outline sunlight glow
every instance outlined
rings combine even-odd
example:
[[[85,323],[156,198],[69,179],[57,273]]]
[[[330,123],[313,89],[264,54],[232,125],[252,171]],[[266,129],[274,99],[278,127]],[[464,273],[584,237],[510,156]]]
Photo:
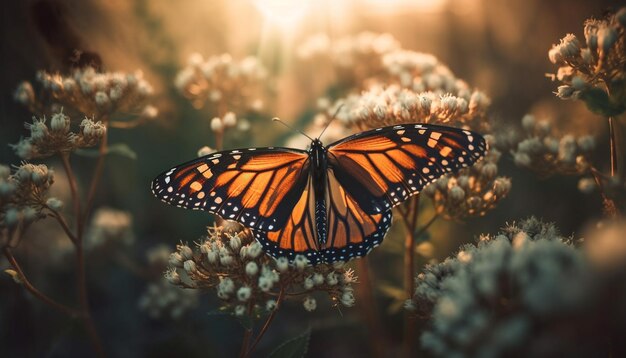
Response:
[[[272,22],[273,25],[277,25],[281,27],[288,28],[293,27],[307,12],[313,0],[300,0],[296,1],[290,0],[254,0],[253,2],[256,7],[263,15],[267,21]]]

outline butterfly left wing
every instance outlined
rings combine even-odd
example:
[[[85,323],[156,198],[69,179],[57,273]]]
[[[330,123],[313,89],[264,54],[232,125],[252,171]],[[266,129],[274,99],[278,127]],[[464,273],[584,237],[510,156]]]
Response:
[[[323,257],[320,253],[320,249],[315,224],[315,198],[313,187],[312,178],[309,174],[306,185],[299,198],[293,207],[285,224],[279,229],[275,231],[252,230],[255,238],[261,243],[266,253],[274,257],[286,257],[289,261],[293,261],[296,255],[303,255],[308,258],[309,262],[313,264],[317,264],[323,262]]]
[[[152,183],[153,194],[166,203],[194,210],[203,210],[219,215],[225,219],[237,221],[247,227],[265,230],[276,230],[284,225],[306,186],[309,175],[309,157],[307,152],[288,148],[251,148],[214,153],[180,165],[158,176]]]
[[[487,144],[484,138],[477,133],[457,128],[423,124],[407,124],[381,128],[360,133],[343,139],[328,146],[328,162],[338,182],[358,201],[361,208],[368,213],[379,213],[387,211],[422,190],[423,187],[449,172],[454,172],[475,162],[484,156],[487,150]]]

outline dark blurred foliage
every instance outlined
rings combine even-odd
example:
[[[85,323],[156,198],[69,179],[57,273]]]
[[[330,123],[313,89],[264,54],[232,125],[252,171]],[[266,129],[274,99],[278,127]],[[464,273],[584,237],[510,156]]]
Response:
[[[290,50],[290,46],[274,42],[263,49],[262,17],[248,1],[171,1],[26,0],[1,2],[2,46],[0,86],[0,163],[19,163],[6,143],[14,143],[26,134],[23,123],[31,118],[30,113],[12,100],[12,92],[21,80],[33,80],[37,69],[62,72],[89,64],[107,70],[133,71],[140,68],[155,87],[160,120],[128,131],[110,130],[110,143],[126,142],[138,155],[137,161],[110,155],[96,201],[133,213],[136,243],[123,254],[138,265],[145,265],[145,251],[156,244],[197,240],[210,220],[207,214],[181,210],[161,204],[149,192],[150,179],[165,169],[194,157],[201,146],[214,144],[206,112],[198,111],[174,89],[174,78],[190,53],[196,51],[208,56],[229,52],[236,58],[257,53],[278,79],[272,104],[263,116],[252,118],[252,140],[226,138],[229,146],[269,145],[284,132],[274,127],[267,132],[267,120],[276,114],[293,121],[311,119],[310,109],[326,87],[318,81],[306,82],[317,74],[288,63],[276,53]],[[398,39],[404,48],[433,53],[456,74],[492,97],[491,115],[498,126],[516,125],[524,114],[541,104],[559,112],[571,110],[572,103],[560,101],[552,93],[556,87],[543,74],[554,71],[546,53],[565,33],[581,34],[583,20],[624,4],[618,1],[449,0],[440,11],[374,11],[371,2],[351,2],[345,19],[331,16],[320,25],[306,20],[293,36],[298,40],[321,30],[333,37],[365,31],[388,32]],[[153,320],[137,309],[137,302],[146,285],[145,279],[133,275],[115,259],[88,256],[89,287],[94,315],[111,357],[229,356],[238,351],[242,330],[235,320],[206,314],[218,306],[213,295],[201,295],[199,308],[181,320]],[[530,172],[516,167],[507,155],[500,163],[500,173],[512,177],[513,188],[508,198],[486,216],[463,223],[439,222],[433,231],[436,256],[443,257],[482,232],[496,232],[505,222],[532,215],[556,222],[565,235],[580,230],[587,220],[601,215],[601,203],[597,196],[586,196],[576,189],[577,177],[554,177],[541,181]],[[73,322],[33,300],[22,288],[3,277],[0,286],[0,356],[89,356],[91,352],[78,321]],[[361,323],[356,309],[339,311],[322,306],[310,314],[294,304],[281,310],[258,352],[265,355],[278,344],[311,326],[313,330],[309,352],[310,356],[366,356],[370,353],[362,341],[373,338]],[[36,257],[47,256],[34,245],[24,245],[18,255],[35,283],[60,301],[73,302],[71,263],[62,269],[41,268]],[[374,278],[394,278],[400,283],[401,256],[389,254],[383,247],[372,252],[370,262]],[[385,339],[398,344],[401,338],[402,316],[384,311],[393,301],[380,294],[377,301],[387,329]],[[90,169],[93,164],[89,158],[74,157],[75,167]],[[601,117],[581,114],[594,127],[604,128]],[[602,158],[608,157],[608,142],[601,140],[597,146]]]

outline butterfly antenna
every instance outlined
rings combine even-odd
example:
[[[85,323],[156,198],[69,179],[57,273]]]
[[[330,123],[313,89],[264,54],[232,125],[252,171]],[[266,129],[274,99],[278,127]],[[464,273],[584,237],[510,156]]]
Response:
[[[274,117],[273,119],[272,117],[272,121],[281,123],[283,125],[293,131],[299,133],[313,141],[314,139],[309,136],[303,132],[299,130],[295,129],[284,122],[279,118],[278,117]]]
[[[324,133],[329,126],[336,117],[340,110],[343,106],[345,104],[341,103],[337,108],[331,118],[323,129],[322,131],[317,138],[321,138]]]

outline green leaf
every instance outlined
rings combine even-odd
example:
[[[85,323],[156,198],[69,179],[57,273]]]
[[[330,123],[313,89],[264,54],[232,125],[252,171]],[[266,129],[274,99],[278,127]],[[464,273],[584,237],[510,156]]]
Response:
[[[117,143],[112,145],[108,146],[106,153],[106,155],[113,154],[128,158],[133,160],[137,160],[137,155],[127,144],[123,143]],[[95,149],[78,149],[74,152],[78,155],[91,158],[95,158],[99,156],[99,150]]]
[[[285,342],[276,348],[269,356],[271,358],[299,358],[304,357],[307,352],[310,339],[311,331],[310,326],[305,332],[300,335]]]

